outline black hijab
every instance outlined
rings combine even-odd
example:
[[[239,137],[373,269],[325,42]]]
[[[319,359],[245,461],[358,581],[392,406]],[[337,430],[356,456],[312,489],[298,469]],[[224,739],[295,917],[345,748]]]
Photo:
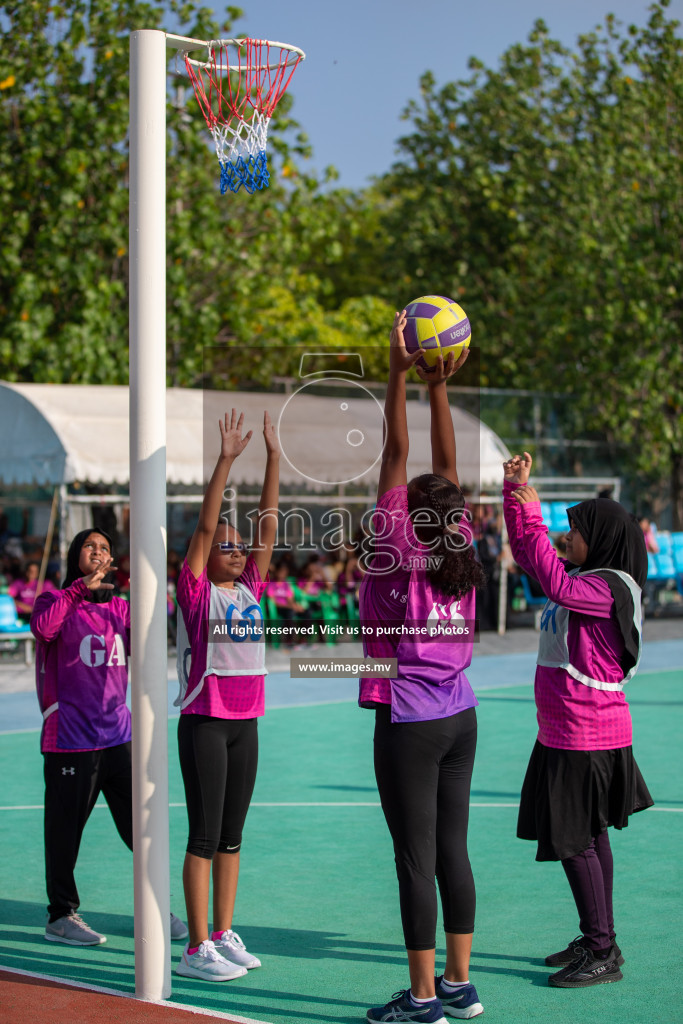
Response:
[[[94,527],[79,532],[72,541],[68,551],[67,560],[66,576],[61,589],[65,589],[84,576],[79,567],[80,554],[83,546],[88,537],[94,534],[100,535],[106,539],[109,544],[112,557],[114,556],[113,543],[109,535],[103,530]],[[106,589],[99,589],[89,592],[88,600],[95,603],[104,603],[110,601],[114,591]],[[104,581],[111,582],[109,577],[105,576]]]
[[[606,497],[588,500],[567,509],[569,521],[574,523],[588,547],[588,557],[580,568],[581,572],[592,571],[608,583],[615,602],[615,613],[625,644],[622,666],[625,675],[638,660],[638,636],[633,621],[634,608],[631,592],[622,579],[611,572],[600,572],[599,569],[614,569],[629,574],[642,590],[645,583],[648,569],[646,546],[642,530],[635,516],[629,513],[617,502]]]

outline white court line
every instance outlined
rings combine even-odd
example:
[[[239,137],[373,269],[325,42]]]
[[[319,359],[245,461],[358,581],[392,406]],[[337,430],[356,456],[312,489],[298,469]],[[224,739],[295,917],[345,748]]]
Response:
[[[44,981],[97,993],[114,996],[160,1006],[187,1011],[190,1014],[195,1014],[237,1022],[237,1024],[268,1024],[270,1023],[252,1018],[248,1018],[231,1013],[225,1013],[199,1008],[194,1004],[190,1005],[164,1000],[140,1000],[134,995],[116,990],[63,978],[12,968],[0,964],[0,971]]]
[[[343,801],[327,802],[317,801],[265,802],[255,801],[250,804],[251,807],[329,807],[333,808],[360,807],[367,807],[378,808],[382,806],[379,801]],[[469,806],[475,808],[518,808],[520,803],[471,802]],[[43,810],[45,805],[6,805],[0,807],[0,812],[10,811]],[[683,808],[653,806],[646,810],[673,813],[683,813]],[[169,808],[186,808],[186,803],[169,803]],[[97,803],[93,809],[108,809],[106,803]]]

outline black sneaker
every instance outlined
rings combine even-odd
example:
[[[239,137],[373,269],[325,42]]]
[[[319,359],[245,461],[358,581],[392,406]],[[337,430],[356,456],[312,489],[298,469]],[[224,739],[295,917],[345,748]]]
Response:
[[[559,967],[569,965],[578,958],[583,950],[587,948],[584,944],[584,937],[581,935],[575,938],[568,944],[567,948],[557,953],[545,957],[545,965]],[[616,943],[612,943],[616,954],[616,959],[619,966],[623,965],[624,959],[620,949]]]
[[[623,979],[623,975],[617,962],[614,946],[605,960],[597,958],[591,950],[582,948],[580,955],[574,962],[548,978],[549,985],[554,987],[573,988],[587,987],[592,985],[615,982]]]

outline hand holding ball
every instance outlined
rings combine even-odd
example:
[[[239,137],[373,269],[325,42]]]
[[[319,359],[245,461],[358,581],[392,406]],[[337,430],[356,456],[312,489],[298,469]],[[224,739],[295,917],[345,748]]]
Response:
[[[421,352],[421,357],[416,364],[425,367],[435,367],[440,354],[445,362],[452,351],[456,362],[464,349],[469,347],[471,339],[471,329],[469,320],[463,309],[453,300],[443,296],[429,295],[417,298],[406,306],[406,321],[403,331],[406,349],[410,353]]]

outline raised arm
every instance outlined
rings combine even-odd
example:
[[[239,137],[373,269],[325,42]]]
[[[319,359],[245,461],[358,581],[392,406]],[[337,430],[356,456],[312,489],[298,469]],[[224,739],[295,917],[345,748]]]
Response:
[[[225,489],[233,462],[244,449],[251,438],[252,430],[242,437],[244,414],[240,414],[238,419],[236,410],[232,409],[229,417],[228,412],[219,423],[221,442],[221,449],[214,471],[207,487],[201,508],[198,523],[190,543],[187,556],[187,563],[195,578],[199,578],[207,564],[213,540],[218,523]]]
[[[547,528],[543,522],[538,495],[533,487],[526,485],[516,488],[511,499],[520,508],[524,538],[525,556],[531,566],[531,573],[538,581],[547,597],[555,603],[583,614],[607,619],[612,613],[614,601],[609,585],[603,578],[595,575],[577,576],[568,574],[566,561],[558,556],[549,538]]]
[[[69,586],[59,591],[43,593],[37,597],[30,619],[30,629],[38,640],[48,643],[55,639],[74,610],[86,600],[90,591],[114,589],[114,585],[103,582],[106,575],[117,568],[110,558],[93,572],[76,580]]]
[[[255,533],[255,543],[252,554],[261,578],[265,579],[271,561],[273,548],[277,534],[278,522],[279,487],[279,464],[281,451],[276,431],[266,410],[264,414],[264,428],[263,432],[267,455],[266,467]]]
[[[520,505],[513,497],[515,490],[527,484],[531,470],[532,458],[528,452],[524,452],[523,456],[515,455],[509,460],[503,463],[504,476],[503,491],[503,511],[513,559],[526,575],[535,577],[535,569],[527,557],[524,544],[524,530]]]
[[[407,461],[409,449],[409,439],[407,423],[405,378],[407,371],[415,364],[421,353],[409,354],[406,349],[403,333],[406,317],[405,310],[396,313],[390,336],[390,365],[384,413],[384,442],[378,489],[378,498],[394,487],[407,483]]]
[[[469,356],[469,349],[464,349],[456,362],[453,352],[450,353],[445,364],[441,355],[434,367],[426,369],[417,366],[418,374],[429,386],[431,421],[432,472],[442,476],[459,486],[456,459],[456,443],[450,406],[447,395],[446,380],[460,369]]]

